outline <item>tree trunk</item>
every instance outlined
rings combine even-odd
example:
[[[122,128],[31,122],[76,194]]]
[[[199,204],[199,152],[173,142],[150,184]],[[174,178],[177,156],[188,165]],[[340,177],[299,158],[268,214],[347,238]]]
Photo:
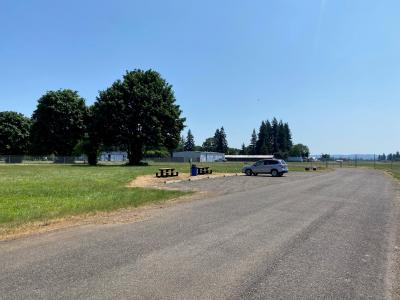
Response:
[[[97,151],[95,151],[93,152],[87,153],[88,160],[88,164],[93,166],[97,165],[98,160],[97,157]]]
[[[140,163],[143,157],[143,149],[142,145],[136,144],[130,144],[128,147],[128,165],[140,165]]]

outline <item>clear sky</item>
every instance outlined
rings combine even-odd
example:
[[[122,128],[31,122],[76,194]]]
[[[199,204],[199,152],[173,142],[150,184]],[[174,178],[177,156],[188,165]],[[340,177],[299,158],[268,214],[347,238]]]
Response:
[[[201,144],[206,137],[212,136],[217,127],[225,126],[230,146],[240,147],[242,142],[248,144],[252,130],[259,127],[261,120],[275,116],[289,123],[293,132],[294,141],[309,145],[312,153],[386,153],[400,149],[400,1],[352,0],[268,0],[250,1],[236,0],[127,1],[73,0],[64,1],[44,0],[0,0],[0,110],[14,110],[30,116],[35,108],[37,99],[48,90],[68,88],[76,90],[92,105],[99,91],[107,88],[127,70],[152,68],[160,72],[174,87],[176,98],[187,120],[186,126],[192,130],[197,144]]]

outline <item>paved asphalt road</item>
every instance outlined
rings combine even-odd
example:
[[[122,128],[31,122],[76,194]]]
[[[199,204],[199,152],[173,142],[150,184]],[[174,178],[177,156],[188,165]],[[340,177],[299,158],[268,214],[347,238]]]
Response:
[[[351,299],[362,298],[381,299],[387,297],[389,282],[387,278],[392,245],[390,241],[394,228],[392,218],[396,185],[381,173],[370,170],[356,170],[342,169],[334,172],[314,174],[293,173],[284,178],[258,177],[233,177],[176,184],[177,187],[209,189],[214,195],[203,200],[178,203],[159,211],[156,216],[140,222],[125,224],[83,226],[11,241],[0,242],[0,299],[60,299],[116,298],[151,299],[313,299],[319,298]]]

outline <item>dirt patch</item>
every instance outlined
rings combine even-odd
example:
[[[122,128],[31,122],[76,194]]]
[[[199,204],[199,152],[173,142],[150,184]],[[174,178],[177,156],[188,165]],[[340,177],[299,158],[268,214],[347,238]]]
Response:
[[[135,179],[128,183],[128,187],[156,188],[170,188],[167,184],[175,183],[183,181],[195,181],[200,180],[211,179],[220,177],[237,176],[237,173],[215,173],[208,175],[190,176],[190,173],[180,173],[179,176],[162,178],[159,178],[154,175],[145,175],[136,177]]]

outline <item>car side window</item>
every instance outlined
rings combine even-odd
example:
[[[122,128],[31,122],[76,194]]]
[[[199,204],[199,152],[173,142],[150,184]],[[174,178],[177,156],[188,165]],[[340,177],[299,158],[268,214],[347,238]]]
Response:
[[[270,161],[266,160],[264,161],[264,165],[269,165],[270,163]]]
[[[279,164],[279,161],[271,161],[271,164],[276,165],[274,164]]]
[[[259,161],[260,162],[257,162],[253,165],[258,166],[262,164],[263,163]]]

